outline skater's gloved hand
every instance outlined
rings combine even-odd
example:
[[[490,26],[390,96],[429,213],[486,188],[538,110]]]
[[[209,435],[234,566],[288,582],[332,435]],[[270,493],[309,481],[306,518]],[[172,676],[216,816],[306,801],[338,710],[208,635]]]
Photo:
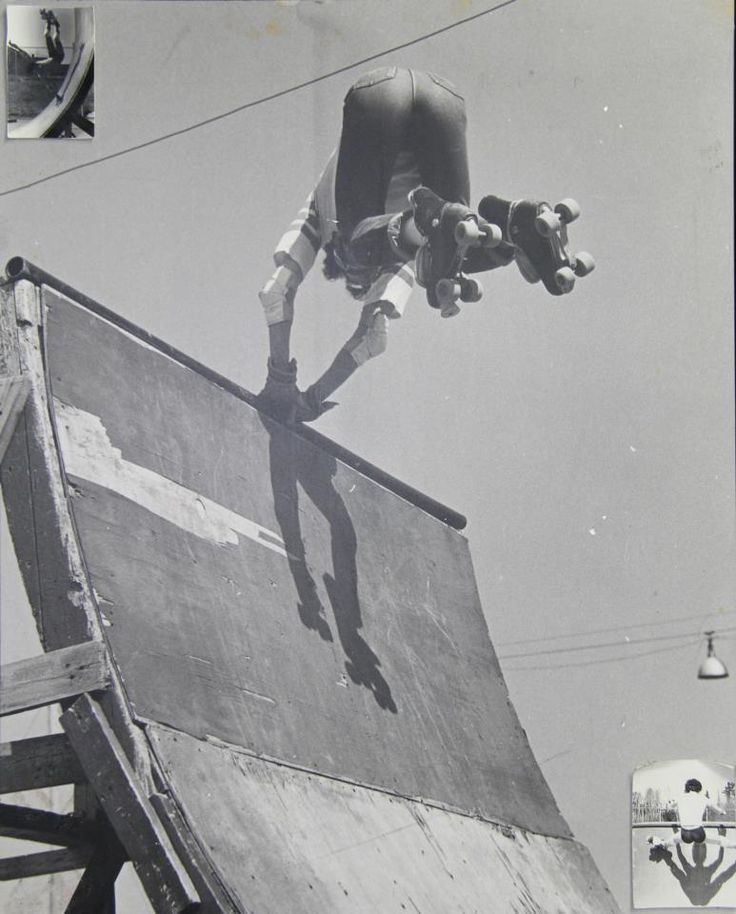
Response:
[[[303,392],[299,392],[296,403],[295,418],[296,422],[313,422],[325,412],[336,406],[337,402],[326,400],[321,400],[317,388],[313,385]]]
[[[259,404],[278,419],[288,424],[293,424],[295,420],[299,395],[296,379],[297,375],[297,364],[295,359],[284,365],[278,365],[269,357],[267,365],[268,370],[266,382],[262,390],[258,395]]]

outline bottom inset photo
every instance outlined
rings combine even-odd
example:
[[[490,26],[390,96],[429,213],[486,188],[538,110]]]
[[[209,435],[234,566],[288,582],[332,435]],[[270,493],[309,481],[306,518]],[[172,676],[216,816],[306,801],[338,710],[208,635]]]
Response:
[[[634,772],[632,787],[632,872],[634,908],[736,908],[736,770],[733,765],[688,759],[653,763]]]

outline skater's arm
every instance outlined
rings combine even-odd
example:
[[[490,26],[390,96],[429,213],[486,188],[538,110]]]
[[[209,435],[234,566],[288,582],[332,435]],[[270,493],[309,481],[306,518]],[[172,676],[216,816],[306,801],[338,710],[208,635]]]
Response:
[[[307,199],[294,220],[279,241],[274,254],[274,260],[277,267],[285,266],[298,273],[298,283],[305,277],[311,268],[323,243],[328,239],[322,239],[320,231],[320,223],[317,211],[315,192],[311,192]]]
[[[301,280],[301,272],[296,264],[278,266],[259,294],[269,331],[270,355],[276,364],[284,365],[290,361],[290,339],[296,290]]]

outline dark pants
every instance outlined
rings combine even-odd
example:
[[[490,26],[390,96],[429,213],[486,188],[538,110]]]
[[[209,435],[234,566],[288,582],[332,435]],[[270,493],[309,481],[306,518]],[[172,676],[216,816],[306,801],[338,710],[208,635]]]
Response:
[[[470,191],[465,132],[466,120],[464,100],[450,83],[431,74],[394,67],[387,67],[372,71],[359,79],[348,92],[344,102],[343,123],[336,175],[336,209],[341,237],[347,242],[358,224],[364,219],[384,214],[387,193],[396,157],[400,151],[412,151],[418,168],[421,182],[446,200],[469,204]]]
[[[693,843],[700,844],[705,842],[706,838],[705,828],[700,827],[695,829],[689,829],[681,828],[681,833],[680,831],[682,841],[687,844]]]
[[[49,57],[57,63],[62,63],[65,55],[64,49],[59,36],[58,29],[52,39],[50,32],[46,31],[45,38]]]

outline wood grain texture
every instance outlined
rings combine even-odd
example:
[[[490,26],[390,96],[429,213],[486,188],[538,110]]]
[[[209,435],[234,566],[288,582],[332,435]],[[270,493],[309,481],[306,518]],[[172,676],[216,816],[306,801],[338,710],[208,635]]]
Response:
[[[270,914],[297,911],[301,914],[406,914],[477,914],[481,912],[528,914],[615,914],[618,909],[584,848],[571,839],[544,837],[381,792],[314,775],[206,743],[163,728],[151,727],[152,739],[178,802],[209,855],[218,861],[223,876],[252,912]],[[227,782],[227,795],[217,787]]]
[[[54,734],[47,736],[37,737],[0,744],[0,794],[23,791],[48,788],[61,785],[85,782],[85,776],[76,756],[64,734]]]
[[[162,914],[182,914],[195,910],[200,899],[187,873],[176,854],[142,787],[99,706],[88,695],[82,695],[61,717],[62,724],[84,767],[89,781],[101,805],[132,861],[139,877],[156,911]]]
[[[110,685],[111,679],[105,646],[101,642],[90,641],[57,650],[35,657],[6,664],[0,668],[0,716],[34,709],[75,697],[85,692],[104,690]]]
[[[20,856],[0,859],[0,881],[10,881],[37,876],[47,875],[84,869],[92,853],[91,848],[84,848],[80,847],[53,851],[48,851]]]
[[[76,814],[61,814],[48,811],[0,803],[0,833],[3,837],[33,841],[46,844],[68,846],[91,845],[99,831],[82,817]]]
[[[28,384],[26,378],[19,376],[13,376],[5,378],[0,377],[0,461],[2,460],[8,445],[14,433],[19,418],[25,406],[28,393]]]

